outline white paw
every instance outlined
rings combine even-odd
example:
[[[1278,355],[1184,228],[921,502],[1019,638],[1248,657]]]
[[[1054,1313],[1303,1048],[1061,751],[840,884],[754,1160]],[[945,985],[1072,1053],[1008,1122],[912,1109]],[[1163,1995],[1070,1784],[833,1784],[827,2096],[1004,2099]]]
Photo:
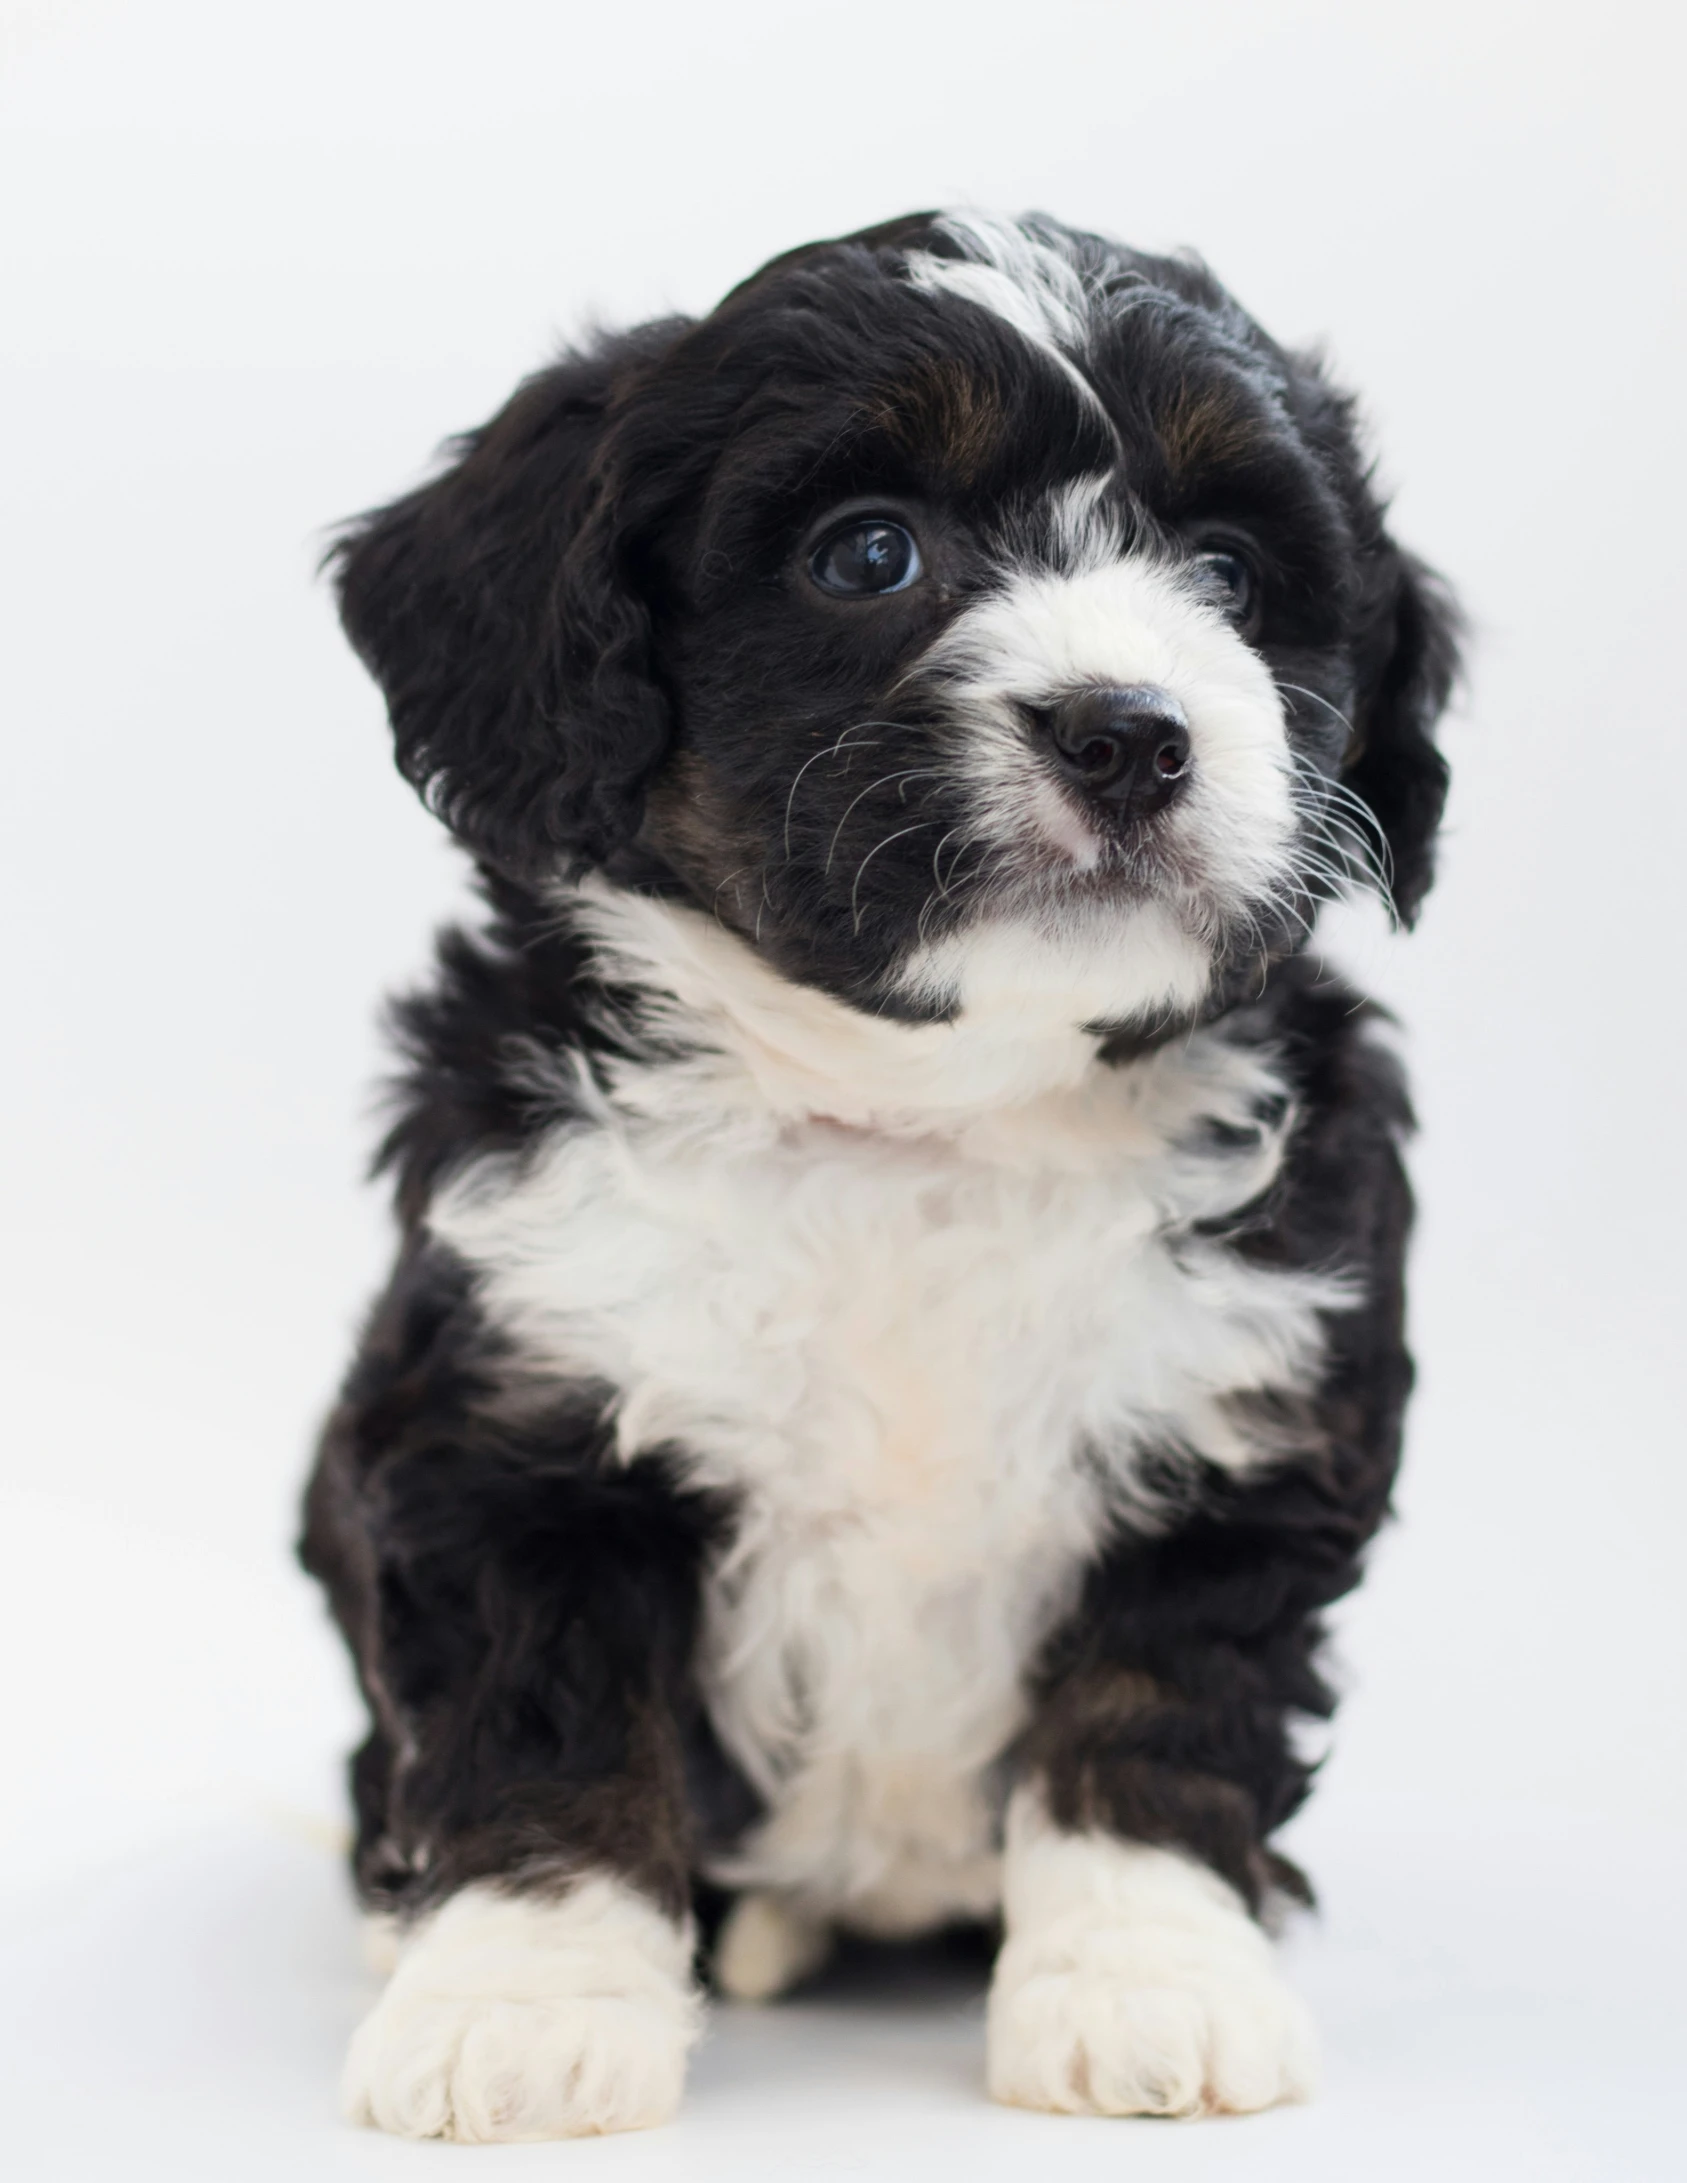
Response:
[[[737,1898],[723,1923],[715,1950],[714,1973],[723,1993],[736,2000],[759,2002],[777,1997],[822,1965],[831,1951],[833,1936],[829,1927],[778,1895],[752,1891]]]
[[[1065,2113],[1182,2115],[1252,2111],[1310,2097],[1317,2085],[1316,2041],[1307,2011],[1275,1972],[1270,1945],[1230,1888],[1206,1868],[1176,1853],[1092,1835],[1061,1835],[1027,1805],[1010,1814],[1004,1895],[1008,1937],[998,1960],[988,2007],[988,2081],[992,2096],[1010,2104]]]
[[[1144,1928],[1094,1933],[1062,1963],[1015,1957],[1013,1943],[1005,1950],[991,1993],[988,2022],[988,2085],[994,2098],[1019,2106],[1074,2113],[1184,2116],[1212,2112],[1247,2112],[1310,2097],[1316,2082],[1315,2037],[1302,2005],[1275,1974],[1179,1932]]]
[[[700,2003],[690,1978],[691,1933],[618,1881],[601,1877],[580,1881],[553,1902],[475,1885],[454,1897],[407,1941],[390,1984],[352,2041],[342,2088],[348,2118],[409,2137],[444,2137],[472,2143],[528,2141],[642,2128],[668,2120],[679,2105],[688,2053],[700,2030]]]

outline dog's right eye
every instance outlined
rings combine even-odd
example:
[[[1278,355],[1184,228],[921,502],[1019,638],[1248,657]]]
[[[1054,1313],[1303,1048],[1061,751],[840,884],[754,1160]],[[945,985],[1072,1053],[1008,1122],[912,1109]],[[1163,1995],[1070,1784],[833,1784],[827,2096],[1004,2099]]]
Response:
[[[819,588],[834,595],[853,597],[877,596],[905,590],[924,572],[919,550],[912,533],[900,524],[877,518],[854,521],[830,534],[815,551],[809,563],[810,576]]]

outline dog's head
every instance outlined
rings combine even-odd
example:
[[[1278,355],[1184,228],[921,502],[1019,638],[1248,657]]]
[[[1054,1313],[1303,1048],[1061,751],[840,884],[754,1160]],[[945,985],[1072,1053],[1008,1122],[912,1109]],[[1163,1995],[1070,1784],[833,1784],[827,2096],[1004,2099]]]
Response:
[[[538,887],[587,871],[690,897],[786,976],[882,1015],[927,1018],[964,1011],[976,983],[1011,957],[1020,978],[1081,962],[1092,1016],[1141,1029],[1200,1014],[1297,941],[1319,897],[1371,875],[1409,919],[1427,886],[1446,772],[1430,737],[1454,668],[1453,614],[1438,585],[1387,536],[1344,400],[1309,361],[1278,350],[1197,263],[1148,257],[1048,221],[922,216],[778,258],[700,322],[663,322],[602,344],[531,379],[434,482],[355,527],[338,548],[345,623],[388,696],[402,769],[485,863]]]

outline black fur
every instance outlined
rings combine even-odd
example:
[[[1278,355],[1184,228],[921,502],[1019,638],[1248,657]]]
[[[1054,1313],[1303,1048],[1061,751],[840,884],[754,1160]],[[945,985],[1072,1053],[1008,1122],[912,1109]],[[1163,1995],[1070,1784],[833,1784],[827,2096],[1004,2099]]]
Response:
[[[676,1914],[685,1906],[693,1857],[749,1818],[754,1802],[718,1750],[688,1676],[702,1553],[722,1535],[730,1512],[683,1485],[659,1448],[625,1469],[607,1461],[602,1389],[584,1387],[510,1411],[501,1344],[480,1319],[464,1269],[436,1247],[407,1247],[328,1430],[307,1505],[304,1562],[322,1580],[358,1663],[374,1726],[353,1763],[357,1885],[370,1905],[416,1912],[478,1877],[552,1877],[578,1863],[616,1868]]]
[[[543,1054],[660,1068],[675,1059],[601,973],[548,883],[584,869],[703,906],[785,976],[881,1013],[918,1013],[892,975],[917,938],[962,931],[1001,880],[977,849],[959,851],[940,901],[931,888],[933,846],[950,814],[937,788],[923,830],[875,851],[865,913],[861,863],[902,805],[825,759],[852,722],[886,722],[908,767],[952,757],[961,732],[942,679],[918,669],[933,640],[998,580],[1003,554],[1039,554],[1027,513],[1048,490],[1116,463],[1110,433],[1057,367],[984,309],[909,285],[907,253],[959,247],[924,216],[777,260],[704,320],[648,326],[542,371],[424,487],[349,530],[336,552],[346,627],[389,698],[400,766],[480,861],[493,912],[482,934],[446,936],[433,986],[397,1012],[407,1068],[384,1158],[396,1177],[405,1247],[321,1450],[304,1545],[358,1660],[375,1727],[355,1766],[359,1885],[371,1903],[413,1911],[478,1875],[519,1881],[607,1863],[677,1909],[701,1859],[747,1823],[755,1802],[714,1743],[691,1670],[702,1576],[735,1511],[687,1487],[683,1449],[652,1447],[625,1469],[609,1462],[605,1387],[532,1384],[487,1319],[468,1273],[427,1236],[427,1208],[442,1183],[488,1153],[517,1160],[569,1110]],[[1351,1586],[1387,1503],[1411,1373],[1401,1335],[1406,1100],[1354,1001],[1296,950],[1321,884],[1309,876],[1298,899],[1225,941],[1208,1010],[1285,1054],[1299,1119],[1279,1185],[1224,1229],[1230,1247],[1263,1263],[1349,1269],[1366,1284],[1362,1309],[1330,1315],[1330,1365],[1315,1393],[1269,1420],[1282,1460],[1242,1482],[1167,1459],[1178,1518],[1159,1532],[1120,1530],[1034,1674],[1037,1716],[1013,1762],[1043,1777],[1057,1818],[1194,1849],[1254,1902],[1289,1874],[1266,1844],[1307,1790],[1290,1725],[1331,1705],[1316,1665],[1320,1612]],[[1431,736],[1454,670],[1456,623],[1440,585],[1388,537],[1345,402],[1310,361],[1281,352],[1194,262],[1151,258],[1050,226],[1098,295],[1129,294],[1087,365],[1126,453],[1112,501],[1123,536],[1174,561],[1240,535],[1257,555],[1263,603],[1250,640],[1283,687],[1291,740],[1311,777],[1363,796],[1386,842],[1398,912],[1409,920],[1429,883],[1446,773]],[[902,599],[838,608],[799,580],[817,521],[860,496],[917,511],[936,577]],[[1124,1066],[1175,1024],[1110,1026],[1105,1055]]]

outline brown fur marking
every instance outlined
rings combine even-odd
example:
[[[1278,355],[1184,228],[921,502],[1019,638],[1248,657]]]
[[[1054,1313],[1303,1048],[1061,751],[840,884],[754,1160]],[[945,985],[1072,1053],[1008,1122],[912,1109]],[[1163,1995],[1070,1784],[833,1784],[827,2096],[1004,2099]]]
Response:
[[[993,460],[1003,441],[1007,422],[995,390],[976,378],[961,362],[949,359],[934,359],[904,380],[878,393],[869,404],[869,420],[910,456],[929,462],[934,458],[942,471],[962,485],[975,481]]]
[[[1258,420],[1229,387],[1219,385],[1195,386],[1181,379],[1174,396],[1156,410],[1154,422],[1172,472],[1181,475],[1199,468],[1243,459],[1254,449],[1259,436]]]

